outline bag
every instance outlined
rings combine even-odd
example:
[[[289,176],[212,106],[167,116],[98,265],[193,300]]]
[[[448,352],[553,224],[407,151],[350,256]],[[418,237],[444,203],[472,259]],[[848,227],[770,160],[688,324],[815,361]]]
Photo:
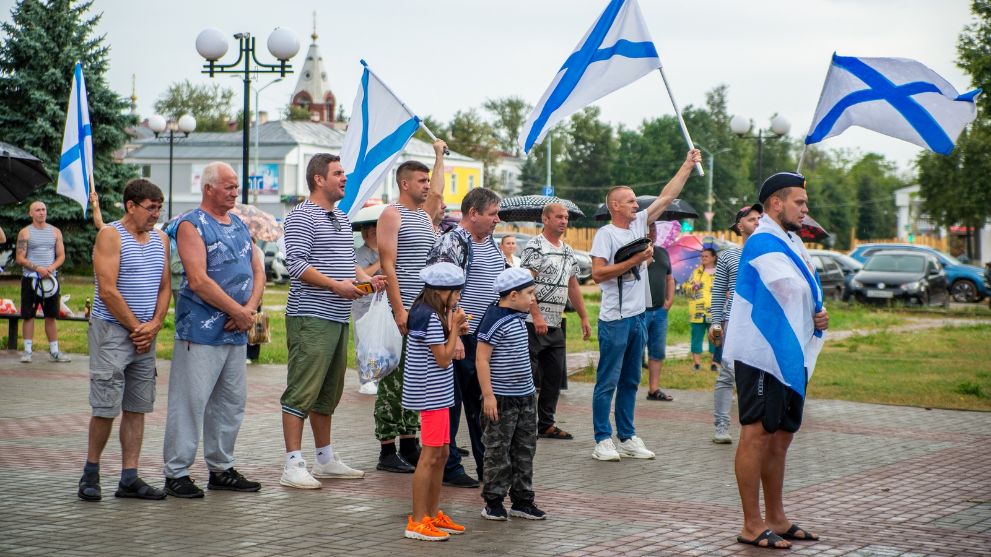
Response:
[[[254,323],[248,331],[248,344],[253,345],[258,345],[272,342],[271,341],[269,318],[265,312],[257,312],[254,318]]]
[[[402,352],[403,339],[395,322],[388,300],[380,291],[373,298],[366,314],[355,323],[355,329],[358,339],[356,352],[360,382],[379,381],[398,368]]]
[[[614,257],[614,263],[619,263],[628,260],[634,256],[646,250],[651,244],[651,239],[644,237],[635,240],[619,248]],[[623,286],[623,277],[616,277],[619,297],[619,311],[622,312]],[[638,282],[641,279],[639,270],[639,266],[634,266],[630,271]]]

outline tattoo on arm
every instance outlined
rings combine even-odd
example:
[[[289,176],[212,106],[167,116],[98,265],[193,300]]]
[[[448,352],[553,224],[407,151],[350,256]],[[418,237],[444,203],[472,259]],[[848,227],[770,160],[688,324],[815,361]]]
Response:
[[[29,243],[27,239],[19,239],[17,242],[17,251],[23,255],[26,255]]]

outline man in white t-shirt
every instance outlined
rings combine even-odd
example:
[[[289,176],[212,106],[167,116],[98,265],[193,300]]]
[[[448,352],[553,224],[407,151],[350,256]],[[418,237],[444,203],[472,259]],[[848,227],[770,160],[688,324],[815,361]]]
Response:
[[[645,322],[647,266],[653,255],[653,245],[623,261],[616,263],[615,256],[619,248],[647,235],[647,225],[652,224],[680,193],[695,165],[701,161],[701,153],[693,148],[676,174],[664,187],[655,202],[640,212],[635,193],[628,186],[615,186],[606,194],[606,204],[612,222],[596,232],[591,250],[593,279],[600,287],[602,292],[598,326],[599,359],[593,396],[593,422],[596,445],[592,456],[599,460],[620,460],[621,456],[636,458],[655,458],[654,453],[648,450],[636,434],[633,422],[635,401],[641,377],[641,362],[646,336]],[[615,393],[615,419],[619,445],[613,443],[609,414]]]

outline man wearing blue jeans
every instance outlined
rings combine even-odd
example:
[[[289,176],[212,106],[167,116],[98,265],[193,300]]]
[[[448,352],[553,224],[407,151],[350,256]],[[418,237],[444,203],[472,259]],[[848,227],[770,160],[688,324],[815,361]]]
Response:
[[[630,187],[618,186],[610,189],[606,196],[606,204],[612,222],[596,232],[591,251],[592,261],[592,277],[602,290],[598,332],[600,354],[593,397],[593,421],[596,444],[592,457],[601,460],[620,460],[621,455],[634,458],[655,458],[654,453],[648,450],[636,434],[633,420],[636,395],[641,375],[641,360],[646,338],[645,320],[646,300],[646,265],[653,257],[653,245],[623,261],[615,262],[616,252],[625,245],[646,235],[648,226],[655,222],[681,191],[696,163],[701,161],[700,151],[692,149],[676,174],[664,187],[657,198],[644,210],[640,211],[636,195]],[[618,447],[613,442],[609,413],[615,394],[615,419],[619,443]]]

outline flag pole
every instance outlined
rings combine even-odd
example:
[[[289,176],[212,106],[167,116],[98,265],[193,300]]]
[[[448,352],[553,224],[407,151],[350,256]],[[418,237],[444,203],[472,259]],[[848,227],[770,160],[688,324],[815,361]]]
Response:
[[[822,99],[822,96],[825,91],[829,76],[829,73],[833,65],[833,59],[837,56],[835,51],[830,59],[830,63],[827,69],[827,74],[820,92],[820,96],[817,102],[817,108]],[[801,174],[801,169],[809,144],[803,141],[804,145],[796,169],[796,173]],[[812,133],[812,127],[815,123],[816,115],[814,111],[813,117],[813,121],[807,134],[807,139]]]
[[[801,174],[801,170],[802,166],[806,153],[808,149],[808,144],[804,145],[799,158],[796,170],[796,174]]]
[[[395,93],[369,66],[365,60],[361,58],[360,63],[365,69],[378,80],[381,85],[395,98],[408,113],[414,115],[418,120],[420,128],[427,134],[431,141],[436,142],[438,139],[434,133],[424,124],[422,119],[397,95]],[[445,145],[444,154],[449,156],[450,152]]]
[[[663,69],[663,65],[658,69],[668,93],[670,99],[675,113],[677,117],[682,134],[690,149],[694,149],[696,148],[691,138],[678,105],[675,99],[670,86]],[[706,176],[700,162],[696,162],[695,165],[698,176]]]

